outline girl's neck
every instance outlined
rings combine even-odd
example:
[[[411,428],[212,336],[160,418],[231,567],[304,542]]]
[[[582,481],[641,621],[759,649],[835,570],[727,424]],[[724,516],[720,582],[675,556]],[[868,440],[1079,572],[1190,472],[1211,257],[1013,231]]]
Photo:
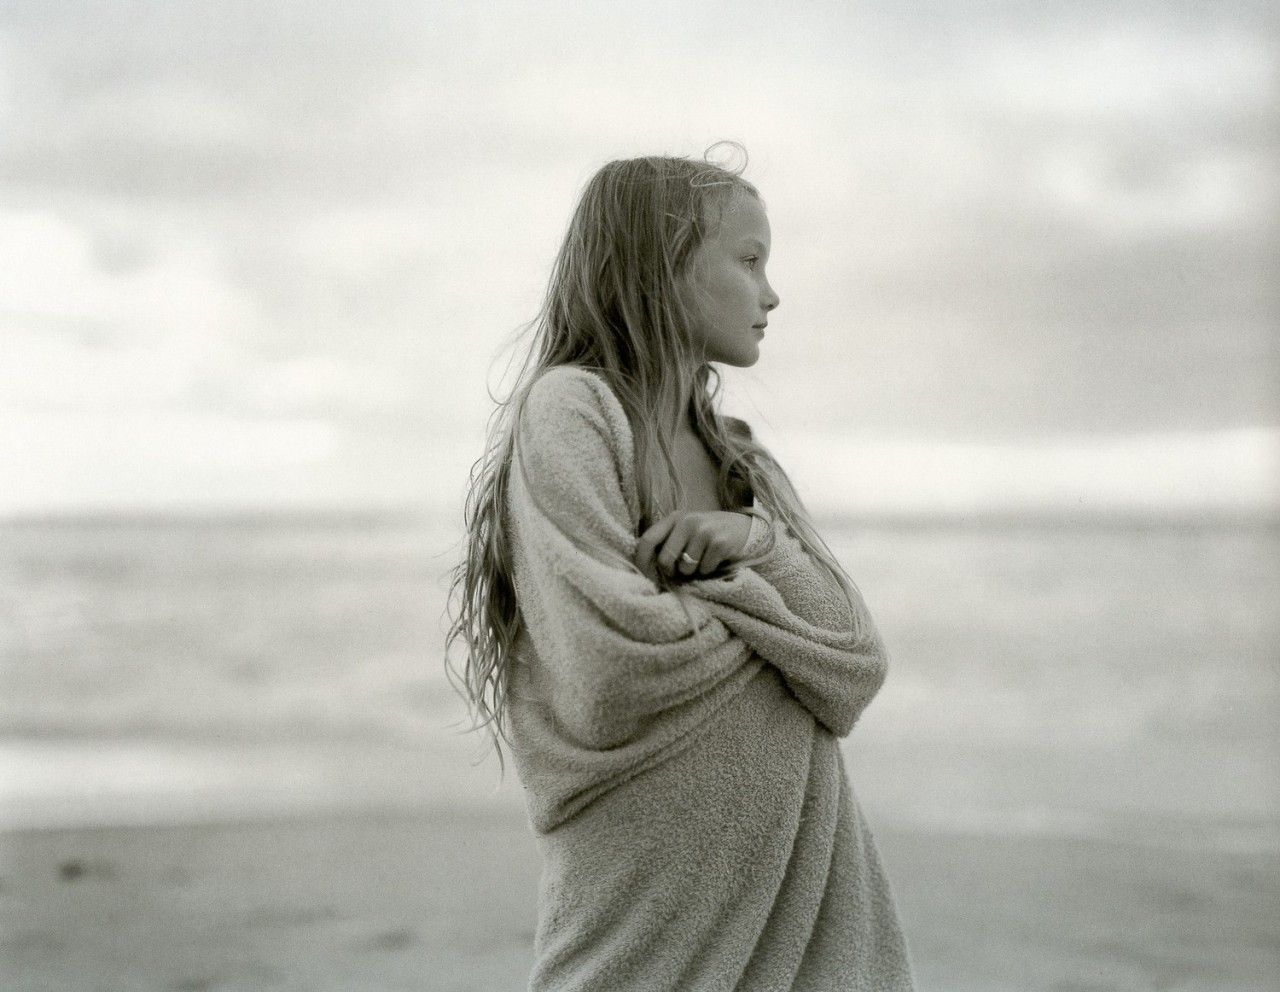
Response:
[[[658,402],[656,411],[659,417],[660,427],[669,438],[693,432],[690,414],[692,395],[691,391],[681,391],[679,385],[673,382],[669,384],[664,394]]]
[[[695,370],[684,383],[674,380],[668,381],[662,397],[659,398],[655,408],[659,418],[658,422],[669,439],[676,435],[694,433],[694,426],[690,415],[697,379]]]

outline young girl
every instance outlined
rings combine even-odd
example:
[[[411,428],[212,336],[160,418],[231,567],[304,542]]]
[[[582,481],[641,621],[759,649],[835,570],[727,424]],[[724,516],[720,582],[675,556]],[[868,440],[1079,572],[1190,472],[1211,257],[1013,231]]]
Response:
[[[778,297],[766,278],[771,232],[758,192],[737,173],[705,162],[652,157],[609,163],[588,182],[560,251],[526,368],[492,421],[487,452],[473,471],[467,514],[469,550],[454,574],[455,611],[448,642],[466,645],[465,688],[477,717],[513,752],[543,859],[534,990],[904,990],[912,987],[904,940],[877,853],[846,776],[838,744],[884,680],[885,656],[860,595],[814,530],[785,474],[743,423],[716,413],[717,364],[754,365]]]

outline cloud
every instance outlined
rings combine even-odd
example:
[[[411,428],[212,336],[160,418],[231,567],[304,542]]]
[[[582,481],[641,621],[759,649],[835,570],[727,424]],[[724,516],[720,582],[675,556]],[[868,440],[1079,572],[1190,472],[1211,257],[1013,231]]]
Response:
[[[1272,423],[1279,416],[1277,335],[1274,47],[1253,4],[1134,3],[1102,9],[1047,5],[1016,11],[1001,3],[819,5],[783,15],[762,4],[730,19],[702,5],[465,5],[408,1],[177,4],[123,0],[57,5],[17,0],[0,18],[0,262],[10,276],[0,318],[0,418],[14,411],[190,417],[252,422],[320,422],[390,459],[361,469],[391,489],[408,440],[477,433],[486,411],[485,371],[499,342],[534,313],[577,187],[606,158],[655,150],[695,154],[717,137],[745,140],[775,225],[774,281],[784,297],[754,378],[760,424],[784,431],[835,431],[858,436],[1011,439],[1079,433],[1189,430]]]
[[[35,513],[101,509],[187,507],[211,509],[272,503],[322,503],[339,437],[332,424],[311,420],[247,421],[224,415],[130,410],[87,418],[68,412],[9,413],[0,424],[0,455],[8,468],[0,484],[0,513]]]
[[[0,266],[11,280],[0,316],[0,395],[7,410],[78,410],[93,416],[134,409],[180,420],[184,413],[228,413],[244,417],[287,417],[305,414],[338,419],[380,418],[392,420],[415,405],[420,384],[391,361],[356,361],[311,350],[264,358],[250,346],[264,317],[200,244],[161,247],[146,261],[121,268],[103,262],[92,234],[47,211],[0,211]],[[374,262],[387,261],[388,242],[380,239]],[[347,257],[348,265],[363,265],[364,253],[358,250]],[[351,223],[336,245],[350,246]],[[307,244],[328,244],[321,237]]]
[[[228,283],[210,246],[197,236],[169,246],[164,255],[144,258],[135,264],[119,265],[114,257],[101,258],[92,232],[62,217],[60,211],[45,209],[0,210],[0,265],[6,273],[6,290],[0,317],[9,328],[75,327],[97,341],[113,339],[207,342],[255,321],[254,305]]]
[[[1039,119],[1098,115],[1123,119],[1183,119],[1214,113],[1264,112],[1273,98],[1275,45],[1268,36],[1232,16],[1240,12],[1221,6],[1182,21],[1168,16],[1123,21],[1082,19],[1069,27],[1031,37],[994,32],[970,47],[965,56],[972,88],[993,103]]]
[[[1248,430],[1127,435],[1103,439],[1059,437],[1037,445],[918,442],[852,442],[844,436],[812,434],[777,437],[773,451],[797,481],[808,504],[817,512],[978,513],[996,511],[1235,513],[1275,513],[1280,511],[1280,430]]]
[[[248,420],[219,413],[156,416],[146,411],[122,412],[88,421],[62,411],[8,417],[0,426],[0,458],[11,469],[0,483],[0,513],[35,513],[81,509],[212,510],[257,506],[351,507],[369,503],[458,513],[468,466],[480,452],[472,436],[398,438],[386,433],[369,434],[322,419],[299,417]],[[860,441],[835,432],[761,434],[798,486],[809,508],[818,514],[904,514],[1013,512],[1085,514],[1142,513],[1280,514],[1280,430],[1254,429],[1116,436],[1108,438],[1060,437],[1036,444],[917,441]]]

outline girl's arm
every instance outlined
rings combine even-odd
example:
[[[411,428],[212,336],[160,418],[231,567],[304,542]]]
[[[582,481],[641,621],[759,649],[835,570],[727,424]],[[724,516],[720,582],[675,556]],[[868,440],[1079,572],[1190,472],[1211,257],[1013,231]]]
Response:
[[[788,600],[753,568],[742,568],[721,579],[701,580],[690,585],[698,595],[713,604],[714,614],[753,650],[778,669],[798,700],[835,735],[843,736],[850,732],[862,711],[881,686],[887,671],[887,658],[880,637],[860,598],[856,598],[852,613],[841,595],[838,610],[830,606],[829,576],[797,584]],[[836,615],[838,622],[832,626],[822,624],[822,617]],[[791,578],[804,574],[808,569],[798,562]],[[807,559],[807,555],[796,545],[795,552]],[[786,547],[780,555],[790,557]]]
[[[522,617],[537,654],[541,684],[563,730],[586,747],[607,748],[627,742],[657,715],[711,693],[733,694],[753,672],[752,651],[779,669],[799,700],[835,734],[845,735],[883,680],[885,660],[869,617],[824,626],[830,581],[806,582],[807,555],[781,534],[758,572],[749,566],[663,592],[636,567],[635,506],[630,428],[620,406],[601,380],[582,370],[561,367],[544,374],[528,395],[511,473],[510,518],[515,531],[514,572]],[[770,573],[788,593],[786,597],[765,578]]]
[[[613,747],[631,738],[648,718],[733,682],[749,663],[751,651],[713,614],[709,604],[686,591],[660,591],[633,563],[637,540],[634,534],[635,504],[630,429],[623,412],[602,381],[582,370],[563,368],[547,371],[531,388],[519,423],[510,478],[509,517],[514,533],[514,577],[522,618],[534,648],[547,697],[565,731],[586,747]]]
[[[760,510],[752,509],[752,531],[737,557],[737,573],[691,584],[693,592],[726,608],[716,615],[754,650],[780,670],[795,695],[833,734],[846,735],[883,680],[888,659],[867,607],[855,589],[851,603],[834,577],[822,567],[784,526]]]
[[[723,576],[690,575],[687,589],[711,603],[716,616],[762,657],[778,668],[798,699],[833,733],[845,735],[882,681],[886,662],[882,645],[859,595],[850,603],[834,577],[821,567],[783,526],[753,511],[756,534],[749,534],[747,517],[737,513],[697,511],[673,514],[651,527],[639,540],[637,559],[648,573],[655,565],[670,574],[681,549],[693,548],[696,557],[704,548],[724,543],[738,567]],[[714,553],[711,562],[719,563],[721,552]]]
[[[867,610],[859,597],[855,597],[852,607],[836,579],[812,557],[781,521],[776,521],[764,510],[752,508],[753,524],[750,538],[742,554],[742,567],[748,567],[760,574],[778,593],[796,615],[813,625],[832,630],[850,629]]]

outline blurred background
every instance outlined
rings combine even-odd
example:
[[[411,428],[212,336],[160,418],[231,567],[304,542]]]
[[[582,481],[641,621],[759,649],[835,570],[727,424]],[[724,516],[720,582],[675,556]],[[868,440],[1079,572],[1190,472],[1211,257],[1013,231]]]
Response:
[[[1280,333],[1277,14],[1263,2],[1000,3],[610,4],[98,0],[57,5],[12,0],[0,9],[0,835],[5,845],[3,985],[14,988],[522,988],[538,864],[514,779],[457,726],[465,714],[441,666],[448,571],[457,560],[467,473],[518,331],[533,317],[578,189],[608,159],[650,153],[697,155],[722,138],[743,143],[773,224],[772,282],[782,297],[756,368],[726,373],[725,409],[747,418],[791,474],[877,616],[894,658],[889,684],[847,744],[852,774],[895,877],[926,989],[1261,988],[1280,963],[1273,921],[1280,912]],[[262,866],[307,850],[316,855],[286,883]]]

